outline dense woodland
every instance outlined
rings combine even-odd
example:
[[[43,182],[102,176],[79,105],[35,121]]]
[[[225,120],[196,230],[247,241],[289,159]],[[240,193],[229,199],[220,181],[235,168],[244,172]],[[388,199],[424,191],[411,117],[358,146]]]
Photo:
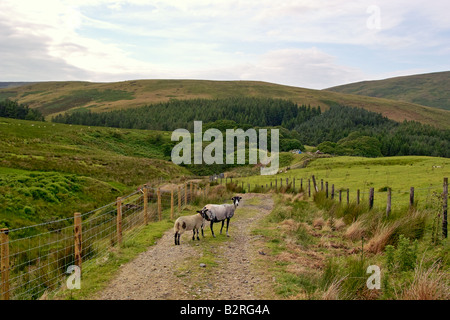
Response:
[[[80,111],[57,116],[52,120],[57,122],[98,126],[105,126],[122,128],[145,129],[171,131],[180,128],[186,128],[192,132],[194,120],[208,123],[223,119],[234,121],[239,124],[247,124],[253,127],[274,126],[280,125],[291,130],[298,124],[321,114],[320,108],[313,108],[305,106],[300,107],[291,101],[278,99],[246,98],[227,98],[225,99],[207,99],[175,100],[137,108],[98,113],[93,113],[89,111]]]
[[[193,120],[203,120],[203,130],[209,127],[214,127],[223,131],[227,128],[276,127],[285,128],[280,143],[282,152],[305,145],[317,146],[323,152],[340,155],[354,155],[371,157],[405,155],[421,155],[450,157],[450,130],[444,130],[412,121],[396,122],[376,113],[364,109],[341,106],[334,106],[322,113],[320,107],[300,106],[290,101],[279,99],[241,98],[229,98],[227,99],[207,99],[177,100],[131,109],[99,113],[84,111],[69,113],[55,117],[53,121],[63,123],[143,129],[170,130],[185,128],[193,132]]]
[[[17,119],[32,120],[43,121],[44,118],[41,112],[35,109],[31,109],[26,105],[20,104],[16,101],[8,100],[10,99],[6,99],[0,102],[0,117],[4,117]]]

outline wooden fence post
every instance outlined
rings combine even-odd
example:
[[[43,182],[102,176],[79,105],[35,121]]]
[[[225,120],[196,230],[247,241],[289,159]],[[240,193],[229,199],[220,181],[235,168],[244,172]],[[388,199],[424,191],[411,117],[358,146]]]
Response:
[[[448,234],[447,226],[448,222],[447,218],[448,204],[448,178],[446,177],[444,178],[443,193],[443,221],[442,225],[443,237],[446,238],[447,238]]]
[[[148,212],[148,189],[147,185],[144,185],[144,217],[144,221],[145,225],[148,225],[148,219],[149,221]]]
[[[343,202],[342,201],[342,191],[340,188],[339,193],[339,203]]]
[[[193,196],[193,184],[191,180],[190,185],[189,200],[191,203]]]
[[[331,191],[331,199],[334,199],[335,193],[335,189],[334,184],[332,184]]]
[[[158,212],[158,216],[160,222],[162,220],[162,216],[161,199],[161,192],[159,187],[157,190],[157,198]]]
[[[184,188],[185,198],[185,206],[187,206],[188,200],[188,196],[187,189],[188,191],[187,184],[185,181],[184,187],[185,189]]]
[[[357,189],[357,203],[359,206],[360,202],[360,189]]]
[[[326,181],[325,184],[325,188],[326,198],[328,199],[329,196],[328,191],[328,181]]]
[[[310,198],[311,194],[311,183],[309,178],[308,180],[308,195]]]
[[[275,179],[275,190],[277,191],[278,190],[277,185],[277,181],[279,180]]]
[[[324,182],[322,178],[321,180],[321,191],[325,190],[324,189]]]
[[[181,188],[178,184],[177,190],[178,188],[178,213],[182,212],[181,211]]]
[[[410,190],[410,195],[409,206],[411,210],[414,206],[414,187],[411,187]]]
[[[346,197],[347,205],[349,205],[349,188],[347,188],[346,193]]]
[[[388,188],[387,191],[387,202],[386,213],[386,217],[388,217],[391,212],[391,188]]]
[[[370,188],[369,195],[369,209],[372,209],[373,208],[374,200],[374,188]]]
[[[2,228],[0,231],[0,270],[1,278],[0,296],[0,300],[9,300],[10,296],[9,291],[10,290],[9,285],[10,266],[9,257],[9,228]]]
[[[117,219],[116,223],[117,235],[117,241],[120,246],[122,243],[122,202],[120,197],[118,197],[117,200]]]
[[[81,217],[81,213],[76,212],[75,214],[74,212],[74,253],[75,265],[79,267],[81,272],[82,266],[82,228]]]
[[[314,190],[317,194],[318,191],[318,187],[316,183],[316,180],[314,175],[312,175],[313,184]]]
[[[171,193],[171,220],[173,220],[174,216],[174,192],[172,188]]]

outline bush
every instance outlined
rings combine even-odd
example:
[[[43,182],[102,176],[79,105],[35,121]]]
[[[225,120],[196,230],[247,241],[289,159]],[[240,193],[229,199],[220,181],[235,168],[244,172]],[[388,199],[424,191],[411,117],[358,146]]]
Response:
[[[53,194],[42,188],[36,187],[31,187],[30,190],[31,194],[35,200],[41,199],[47,202],[59,202],[58,200]]]

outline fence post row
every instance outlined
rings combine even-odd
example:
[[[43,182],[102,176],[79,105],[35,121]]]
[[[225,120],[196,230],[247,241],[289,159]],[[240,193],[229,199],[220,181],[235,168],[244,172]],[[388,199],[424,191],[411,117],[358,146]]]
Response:
[[[82,265],[82,226],[81,213],[76,212],[75,214],[74,212],[74,253],[75,265],[79,267],[81,273]]]
[[[116,226],[117,232],[117,241],[120,246],[122,243],[122,201],[121,197],[118,197],[117,200],[117,228]]]
[[[171,193],[171,220],[173,220],[174,216],[174,192],[172,188]]]
[[[188,200],[188,195],[187,191],[188,193],[187,188],[188,190],[187,185],[187,183],[185,182],[184,186],[185,190],[184,188],[185,193],[184,191],[185,195],[185,206],[187,206]]]
[[[180,215],[181,209],[181,188],[178,184],[178,191],[177,189],[178,193],[178,212]]]
[[[370,188],[369,197],[369,209],[372,209],[373,208],[374,200],[374,188]]]
[[[414,207],[414,187],[411,187],[410,190],[410,196],[409,205],[410,209]]]
[[[443,189],[443,220],[442,227],[443,237],[446,238],[448,237],[448,233],[447,226],[448,222],[447,218],[448,208],[448,178],[446,177],[444,178]]]
[[[158,212],[158,216],[160,222],[162,218],[161,198],[161,192],[159,187],[157,190],[157,200]]]
[[[318,186],[316,184],[316,180],[314,175],[312,175],[313,185],[315,193],[316,193],[320,190],[318,190]]]
[[[9,275],[10,271],[9,260],[9,228],[2,228],[0,231],[0,273],[1,275],[0,300],[9,300]]]
[[[148,225],[149,218],[148,215],[148,189],[147,185],[144,185],[144,221],[145,225]]]

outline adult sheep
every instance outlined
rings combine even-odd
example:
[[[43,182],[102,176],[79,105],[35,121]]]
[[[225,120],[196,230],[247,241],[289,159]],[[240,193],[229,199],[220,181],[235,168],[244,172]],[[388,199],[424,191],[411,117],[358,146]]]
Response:
[[[180,245],[180,239],[181,235],[186,231],[192,230],[193,232],[192,240],[195,240],[195,234],[197,231],[197,240],[200,240],[199,235],[199,229],[201,229],[202,235],[204,238],[203,228],[204,222],[207,217],[205,213],[207,211],[202,209],[201,211],[197,211],[197,214],[189,216],[181,216],[175,221],[174,228],[175,235],[174,236],[175,241],[175,245]]]
[[[225,220],[227,221],[226,232],[227,237],[229,237],[228,231],[229,227],[229,223],[230,219],[234,216],[235,211],[242,197],[236,196],[232,198],[233,204],[223,204],[219,205],[215,204],[206,204],[202,210],[206,210],[206,218],[210,223],[211,232],[213,237],[215,236],[213,229],[213,223],[222,221],[222,225],[220,231],[221,235],[223,229]]]

